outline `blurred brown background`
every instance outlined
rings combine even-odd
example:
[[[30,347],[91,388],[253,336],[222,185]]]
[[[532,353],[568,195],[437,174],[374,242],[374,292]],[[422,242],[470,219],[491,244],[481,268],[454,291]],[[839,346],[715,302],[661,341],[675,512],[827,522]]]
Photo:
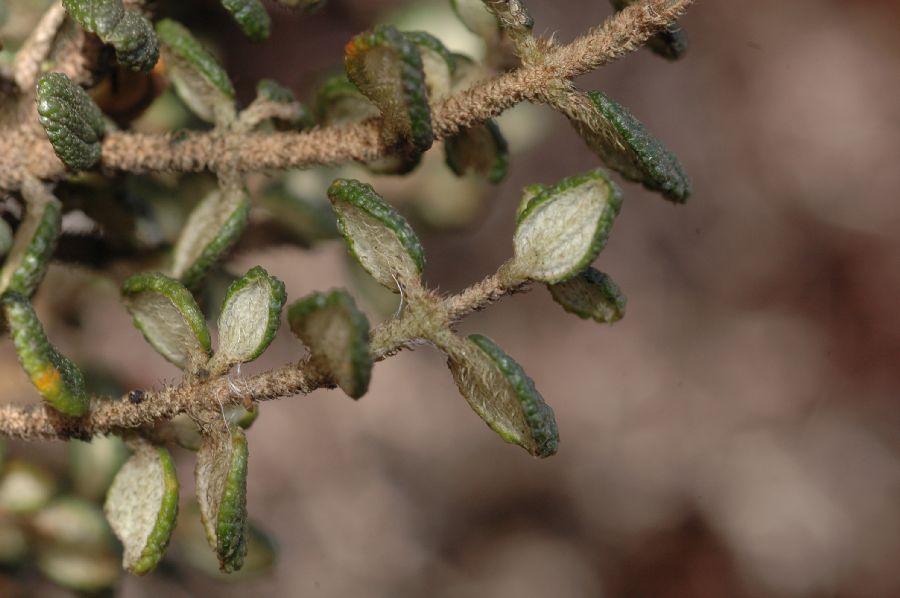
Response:
[[[633,184],[624,184],[626,204],[597,267],[611,274],[629,297],[627,317],[611,328],[583,322],[559,309],[542,288],[507,300],[465,321],[462,331],[489,334],[525,367],[555,411],[562,438],[558,456],[539,462],[493,435],[459,397],[439,353],[427,348],[401,354],[376,367],[370,393],[357,403],[332,390],[267,405],[251,432],[249,510],[281,547],[279,564],[271,577],[232,586],[164,573],[123,581],[124,596],[189,595],[520,597],[900,597],[900,308],[900,36],[900,3],[888,0],[762,0],[750,2],[698,2],[683,21],[692,49],[674,65],[641,51],[578,81],[582,87],[602,89],[629,108],[680,157],[695,183],[687,206],[673,206]],[[460,289],[492,271],[510,254],[513,212],[524,184],[552,182],[598,164],[562,118],[540,107],[501,123],[520,151],[483,217],[463,233],[425,233],[430,284],[447,291]],[[257,78],[274,77],[307,98],[325,71],[339,64],[343,44],[354,34],[402,7],[401,2],[334,1],[320,14],[306,18],[276,9],[272,40],[260,46],[244,41],[211,2],[190,16],[220,43],[243,99],[250,99]],[[119,364],[133,387],[155,386],[177,374],[140,342],[123,309],[106,306],[88,313],[84,330],[104,330],[102,343],[82,337],[86,358]],[[330,242],[311,251],[281,250],[240,257],[235,271],[258,262],[285,281],[291,301],[312,290],[347,284],[343,246]],[[604,0],[530,0],[537,31],[567,40],[610,14]],[[272,349],[251,371],[296,359],[299,346],[284,329]],[[5,393],[24,401],[31,391],[19,381],[4,381]],[[192,485],[190,454],[181,453],[181,479]]]

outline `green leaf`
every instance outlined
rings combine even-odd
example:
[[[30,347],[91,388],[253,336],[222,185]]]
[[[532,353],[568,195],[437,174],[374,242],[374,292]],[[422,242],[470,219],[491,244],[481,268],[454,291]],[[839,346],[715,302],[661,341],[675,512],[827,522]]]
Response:
[[[240,27],[244,34],[253,41],[261,41],[269,37],[271,25],[271,20],[266,10],[258,0],[221,0],[222,4],[231,14]]]
[[[197,494],[201,516],[207,535],[207,540],[218,556],[221,571],[230,572],[240,569],[247,551],[247,530],[246,485],[248,450],[246,436],[240,426],[227,431],[219,431],[207,434],[198,452],[195,473]]]
[[[653,36],[647,41],[647,46],[651,51],[660,56],[672,61],[680,59],[688,49],[688,42],[686,34],[674,24]],[[637,0],[611,0],[611,4],[615,8],[617,12],[622,10]]]
[[[85,91],[62,73],[46,73],[39,78],[37,85],[37,109],[40,121],[57,155],[67,167],[77,170],[84,170],[92,167],[99,161],[101,153],[101,138],[105,129],[102,113],[99,108]]]
[[[552,284],[571,278],[589,266],[605,245],[613,222],[621,207],[622,197],[618,188],[610,181],[602,170],[596,170],[588,173],[567,178],[553,186],[545,188],[531,199],[518,218],[514,238],[514,245],[516,266],[523,275],[530,279]]]
[[[611,278],[606,274],[589,267],[578,275],[566,281],[552,285],[547,287],[555,301],[563,307],[567,312],[572,313],[583,319],[590,319],[602,323],[612,323],[618,321],[625,315],[626,299],[619,288]]]
[[[336,179],[329,189],[328,194],[337,215],[339,230],[344,237],[351,253],[368,272],[383,286],[399,292],[398,286],[405,286],[419,283],[424,264],[424,252],[418,239],[408,222],[379,196],[372,186],[352,179]]]
[[[124,546],[123,567],[135,574],[142,575],[154,569],[165,554],[177,517],[179,494],[179,486],[172,457],[165,448],[154,446],[144,440],[134,445],[134,453],[118,472],[108,492],[104,506],[104,512],[114,532]]]
[[[41,542],[78,548],[87,551],[106,551],[112,549],[112,533],[102,512],[93,502],[73,497],[60,497],[52,501],[31,517],[31,530]]]
[[[119,63],[133,70],[149,71],[153,68],[159,58],[159,43],[150,21],[137,11],[125,9],[121,0],[63,0],[63,5],[68,13],[86,30],[97,35],[104,42],[114,46]]]
[[[235,364],[252,361],[262,354],[274,338],[280,324],[281,310],[286,299],[284,283],[280,280],[271,276],[262,268],[258,266],[248,271],[246,275],[232,284],[229,288],[225,297],[218,322],[219,338],[219,347],[209,366],[211,373],[218,374],[225,372]]]
[[[96,436],[89,442],[77,440],[71,440],[67,443],[68,453],[68,478],[75,493],[90,500],[98,500],[105,495],[116,474],[128,457],[128,451],[124,443],[120,438],[113,436]]]
[[[288,310],[288,320],[292,331],[307,346],[314,357],[324,364],[342,390],[353,399],[359,399],[368,389],[373,363],[369,348],[369,323],[367,318],[356,306],[351,296],[345,290],[334,290],[327,293],[314,293],[292,304]]]
[[[204,317],[190,292],[176,280],[159,273],[145,273],[132,276],[123,283],[123,300],[134,321],[134,325],[141,331],[145,338],[164,358],[183,369],[193,371],[205,365],[211,352],[211,341]]]
[[[47,189],[43,184],[33,179],[28,179],[24,182],[22,192],[26,199],[26,214],[16,233],[12,247],[0,273],[0,293],[8,290],[29,297],[33,294],[45,273],[56,246],[61,228],[61,204]]]
[[[535,388],[532,380],[513,359],[488,338],[480,335],[471,335],[466,340],[453,336],[443,340],[442,347],[448,354],[448,366],[461,393],[476,413],[507,442],[519,445],[534,456],[543,458],[556,453],[559,441],[557,428],[553,412]]]
[[[492,118],[483,123],[461,131],[445,141],[446,163],[457,176],[463,176],[469,173],[473,173],[486,179],[492,184],[496,184],[503,180],[507,174],[509,163],[509,153],[506,141],[496,123]]]
[[[67,358],[58,352],[49,342],[43,328],[28,299],[14,292],[6,292],[0,300],[16,351],[20,363],[35,387],[45,400],[55,409],[68,416],[83,416],[89,411],[89,399],[80,370]]]
[[[373,30],[357,36],[346,45],[345,66],[348,77],[362,92],[378,106],[384,121],[387,144],[400,144],[408,152],[414,154],[423,152],[430,148],[434,139],[424,70],[419,51],[404,35],[391,26],[378,26]]]
[[[438,38],[424,31],[409,31],[402,34],[418,48],[423,68],[428,96],[432,103],[442,100],[450,94],[454,73],[456,68],[454,56],[450,52]]]
[[[156,23],[156,30],[163,45],[163,54],[169,76],[175,86],[176,92],[192,111],[204,120],[221,125],[227,125],[234,121],[236,114],[234,102],[235,92],[227,73],[218,63],[213,55],[197,41],[187,29],[177,22],[168,19],[164,19]]]
[[[194,209],[185,223],[173,252],[172,275],[181,280],[184,285],[190,288],[195,288],[207,273],[226,253],[237,241],[247,224],[251,203],[245,190],[238,188],[211,191]]]
[[[566,110],[572,124],[587,144],[601,159],[608,166],[629,180],[642,183],[647,189],[660,192],[667,199],[680,203],[686,201],[692,190],[691,182],[677,158],[664,146],[647,132],[642,123],[623,107],[601,92],[592,92],[587,94],[575,94],[571,109]]]
[[[6,466],[0,479],[0,510],[7,513],[18,514],[32,513],[44,507],[50,500],[56,492],[56,482],[49,472],[31,463],[12,459]]]

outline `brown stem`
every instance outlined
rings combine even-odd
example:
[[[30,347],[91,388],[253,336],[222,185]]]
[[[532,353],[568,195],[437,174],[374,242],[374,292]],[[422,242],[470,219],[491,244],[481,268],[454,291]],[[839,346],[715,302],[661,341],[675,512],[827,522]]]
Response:
[[[226,165],[242,172],[334,164],[350,161],[371,161],[383,155],[390,149],[382,143],[379,122],[374,120],[347,127],[328,127],[302,133],[276,133],[214,132],[155,135],[128,133],[111,133],[104,140],[100,165],[102,169],[133,172],[217,170]],[[644,4],[632,5],[570,44],[551,51],[541,63],[516,69],[455,95],[435,106],[432,113],[435,138],[442,139],[474,124],[495,116],[522,101],[540,99],[544,91],[555,82],[581,75],[640,47],[649,37],[673,23],[694,0],[650,0]],[[54,179],[65,176],[65,168],[44,138],[11,136],[0,141],[0,189],[16,190],[28,171],[39,178]]]

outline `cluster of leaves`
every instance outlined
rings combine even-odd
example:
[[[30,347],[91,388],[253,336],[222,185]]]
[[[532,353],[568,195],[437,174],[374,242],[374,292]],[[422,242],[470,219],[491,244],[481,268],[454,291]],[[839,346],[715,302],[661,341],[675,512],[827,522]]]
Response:
[[[259,201],[306,242],[340,235],[358,264],[380,285],[401,295],[401,308],[388,327],[373,329],[346,289],[313,293],[287,307],[287,323],[309,353],[308,363],[354,400],[368,390],[374,362],[413,342],[426,341],[445,354],[454,381],[473,411],[502,438],[541,458],[557,452],[559,437],[553,413],[520,365],[490,338],[476,334],[463,338],[453,330],[460,313],[424,283],[425,253],[413,228],[370,184],[339,177],[328,188],[332,217],[294,199],[277,183]],[[430,33],[378,26],[347,43],[343,74],[327,81],[317,93],[315,111],[307,111],[290,92],[271,81],[261,81],[255,101],[238,111],[231,80],[212,54],[182,25],[170,19],[155,20],[118,0],[64,0],[69,16],[113,50],[122,68],[147,72],[164,63],[165,78],[192,113],[223,133],[274,129],[300,131],[313,126],[343,126],[379,117],[388,156],[364,165],[377,174],[405,174],[415,169],[435,142],[432,107],[490,74],[487,66],[450,51]],[[218,173],[218,182],[187,215],[169,252],[161,251],[155,268],[132,275],[122,285],[122,301],[149,345],[184,372],[184,383],[203,384],[261,356],[277,334],[287,294],[283,283],[258,266],[231,280],[218,311],[218,346],[215,352],[199,297],[206,295],[223,259],[247,229],[253,204],[243,176],[225,166]],[[158,566],[175,528],[180,488],[165,438],[197,452],[195,474],[199,520],[222,572],[241,569],[253,534],[247,519],[248,428],[259,412],[255,404],[236,405],[242,394],[239,381],[231,382],[234,404],[199,407],[151,430],[137,429],[126,438],[131,453],[117,469],[106,493],[104,511],[110,527],[123,546],[123,566],[140,575]],[[606,243],[623,200],[620,188],[599,168],[552,184],[527,186],[515,216],[512,258],[493,275],[500,294],[533,283],[544,284],[562,308],[584,319],[610,324],[624,316],[625,298],[609,276],[591,267]],[[0,247],[6,255],[0,278],[2,317],[23,368],[48,406],[73,419],[90,415],[92,403],[80,370],[50,343],[30,300],[45,272],[61,232],[62,203],[45,183],[29,178],[20,190],[25,212],[14,232],[0,219]],[[677,160],[633,115],[602,92],[583,92],[565,84],[547,95],[547,101],[570,119],[576,131],[607,167],[677,203],[690,195],[690,182]],[[115,126],[85,88],[58,71],[42,74],[35,89],[38,116],[57,155],[74,173],[96,167],[104,135]],[[452,0],[459,17],[492,48],[508,46],[530,63],[540,59],[532,31],[534,23],[522,0]],[[504,177],[510,160],[507,144],[496,122],[488,120],[463,130],[443,142],[446,164],[453,173],[498,184]],[[251,40],[268,36],[270,19],[259,0],[223,0],[223,5]],[[672,29],[655,37],[651,47],[671,59],[684,52],[683,34]],[[284,5],[313,11],[322,2],[282,1]],[[105,214],[84,210],[102,225],[119,206]],[[84,173],[68,183],[70,189],[93,179]],[[144,393],[136,390],[125,397],[139,407]]]

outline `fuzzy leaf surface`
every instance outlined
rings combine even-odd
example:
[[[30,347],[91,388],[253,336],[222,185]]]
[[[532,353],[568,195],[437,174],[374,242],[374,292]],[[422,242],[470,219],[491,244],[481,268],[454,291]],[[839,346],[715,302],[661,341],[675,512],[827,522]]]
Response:
[[[153,446],[146,442],[140,442],[132,455],[118,472],[108,492],[104,507],[104,511],[114,532],[124,546],[123,567],[135,574],[143,575],[154,569],[165,554],[177,517],[179,494],[179,486],[172,457],[165,448]]]
[[[314,293],[292,304],[288,311],[288,321],[293,332],[309,349],[314,356],[323,361],[341,389],[352,398],[360,398],[368,389],[373,363],[369,348],[369,323],[367,318],[356,306],[351,296],[345,290],[334,290],[327,293]]]
[[[600,169],[568,178],[552,186],[543,188],[528,201],[527,205],[518,217],[514,238],[515,262],[522,273],[529,278],[551,284],[571,278],[589,266],[605,245],[613,222],[621,207],[622,199],[620,191]]]

